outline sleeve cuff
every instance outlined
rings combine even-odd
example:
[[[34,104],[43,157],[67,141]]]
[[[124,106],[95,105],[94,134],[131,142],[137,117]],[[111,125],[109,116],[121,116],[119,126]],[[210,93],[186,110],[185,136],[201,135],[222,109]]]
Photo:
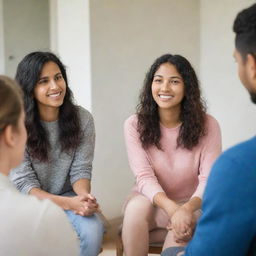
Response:
[[[32,184],[24,186],[20,191],[22,192],[20,193],[27,194],[28,195],[31,189],[36,188],[40,188],[40,185],[35,183],[36,184]]]
[[[195,192],[194,192],[190,198],[196,197],[200,197],[198,198],[202,199],[204,191],[204,187],[198,187]]]
[[[153,202],[154,197],[157,193],[164,192],[164,190],[160,188],[153,188],[155,189],[151,189],[147,191],[143,190],[145,191],[141,191],[141,193],[147,197],[151,202],[152,204]]]
[[[72,185],[77,181],[81,179],[86,179],[91,180],[91,173],[83,173],[85,174],[74,175],[76,176],[71,176],[70,179],[71,185]]]

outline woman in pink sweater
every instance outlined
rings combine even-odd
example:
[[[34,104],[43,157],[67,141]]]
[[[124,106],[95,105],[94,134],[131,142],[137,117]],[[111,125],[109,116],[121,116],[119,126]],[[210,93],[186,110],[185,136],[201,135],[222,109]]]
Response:
[[[213,117],[207,114],[201,97],[198,80],[194,70],[191,65],[183,56],[167,54],[158,58],[153,64],[147,74],[140,97],[140,102],[137,108],[137,113],[126,120],[124,130],[127,150],[130,166],[136,178],[136,183],[125,207],[122,237],[126,256],[147,256],[149,242],[157,242],[164,241],[164,248],[174,246],[184,246],[191,238],[196,225],[196,220],[201,207],[201,200],[208,176],[213,163],[221,151],[221,135],[219,125]]]

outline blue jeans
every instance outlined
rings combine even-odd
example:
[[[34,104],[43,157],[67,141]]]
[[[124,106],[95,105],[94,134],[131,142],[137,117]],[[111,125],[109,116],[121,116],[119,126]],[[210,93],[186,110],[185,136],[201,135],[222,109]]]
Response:
[[[76,232],[79,238],[80,242],[80,256],[97,256],[99,253],[101,248],[104,230],[104,227],[102,222],[100,218],[97,214],[93,214],[92,216],[88,216],[84,217],[79,215],[74,214],[74,212],[69,210],[65,210],[65,212],[68,218]]]

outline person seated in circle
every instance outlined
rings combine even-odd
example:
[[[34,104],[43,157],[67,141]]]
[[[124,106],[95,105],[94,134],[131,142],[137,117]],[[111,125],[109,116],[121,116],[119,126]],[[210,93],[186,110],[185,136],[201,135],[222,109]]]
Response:
[[[202,207],[202,214],[193,238],[186,247],[167,248],[162,252],[161,256],[197,256],[201,255],[214,256],[256,256],[256,250],[256,188],[255,184],[256,176],[256,135],[226,150],[219,157],[214,164],[205,191]],[[238,67],[238,75],[241,82],[248,92],[250,96],[252,103],[256,104],[256,3],[238,12],[233,24],[233,30],[235,34],[235,47],[233,55]]]
[[[149,242],[164,242],[163,248],[174,246],[184,246],[192,237],[201,208],[201,200],[204,189],[212,164],[221,152],[221,135],[218,123],[212,116],[207,114],[201,96],[198,79],[194,70],[187,59],[179,55],[166,54],[156,59],[147,73],[137,109],[137,113],[126,120],[124,126],[124,130],[127,152],[130,166],[135,176],[136,184],[125,204],[122,237],[125,252],[127,256],[147,256]]]
[[[40,199],[47,198],[51,200],[61,207],[65,212],[69,220],[72,224],[80,240],[80,255],[95,256],[99,254],[101,247],[104,229],[103,224],[98,214],[100,210],[96,198],[90,193],[91,189],[91,182],[92,163],[94,154],[95,136],[95,132],[93,118],[89,112],[83,108],[74,104],[72,93],[69,87],[65,67],[57,56],[50,52],[32,52],[24,57],[19,64],[16,73],[16,79],[23,91],[24,95],[26,118],[25,122],[28,133],[28,139],[25,154],[25,159],[22,164],[11,172],[10,178],[19,190],[26,194],[34,195]]]
[[[33,196],[22,195],[13,185],[8,178],[11,169],[15,167],[21,163],[23,159],[27,135],[24,122],[25,116],[23,105],[22,92],[14,80],[0,74],[0,228],[0,241],[1,255],[16,256],[16,255],[27,256],[43,255],[52,256],[61,255],[65,256],[78,255],[78,245],[76,235],[62,210],[56,205],[48,200],[40,200]]]

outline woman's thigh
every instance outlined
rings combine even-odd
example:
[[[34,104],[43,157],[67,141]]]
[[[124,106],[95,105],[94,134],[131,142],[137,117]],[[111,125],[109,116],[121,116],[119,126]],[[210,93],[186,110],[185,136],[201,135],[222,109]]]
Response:
[[[168,217],[166,213],[161,209],[158,207],[154,206],[150,200],[148,198],[141,194],[136,192],[133,192],[128,198],[125,203],[123,208],[124,214],[124,222],[128,219],[136,222],[145,221],[148,223],[149,231],[154,230],[158,228],[163,229],[165,229],[168,223]]]
[[[125,204],[124,211],[124,225],[128,222],[129,224],[136,223],[144,222],[144,221],[148,222],[148,224],[152,225],[152,219],[154,212],[154,207],[150,201],[149,199],[142,195],[137,193],[138,194],[133,194]]]

